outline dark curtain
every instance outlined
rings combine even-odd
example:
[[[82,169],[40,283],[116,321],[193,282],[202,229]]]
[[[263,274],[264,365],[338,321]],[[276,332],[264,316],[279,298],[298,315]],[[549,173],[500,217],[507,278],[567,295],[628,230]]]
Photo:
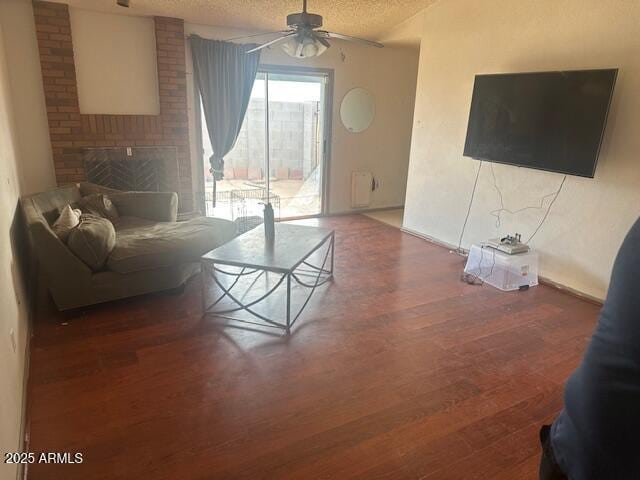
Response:
[[[190,39],[193,61],[194,77],[201,96],[209,138],[214,152],[210,159],[211,171],[215,182],[224,178],[224,156],[228,154],[235,144],[245,116],[260,60],[260,51],[248,54],[247,51],[256,48],[256,44],[236,44],[228,42],[204,39],[193,35]],[[215,188],[214,190],[214,206],[215,204]]]

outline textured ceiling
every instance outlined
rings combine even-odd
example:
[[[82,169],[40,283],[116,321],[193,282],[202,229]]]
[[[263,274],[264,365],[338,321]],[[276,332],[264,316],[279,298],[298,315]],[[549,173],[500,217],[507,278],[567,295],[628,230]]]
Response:
[[[302,11],[302,0],[131,0],[131,8],[127,9],[116,6],[116,0],[53,0],[75,7],[106,12],[135,15],[156,15],[182,18],[188,22],[211,25],[235,27],[247,30],[269,31],[286,28],[286,14]],[[437,0],[308,0],[308,11],[322,15],[324,19],[324,28],[335,32],[375,39],[379,37],[399,23],[409,18],[421,10],[433,4]]]

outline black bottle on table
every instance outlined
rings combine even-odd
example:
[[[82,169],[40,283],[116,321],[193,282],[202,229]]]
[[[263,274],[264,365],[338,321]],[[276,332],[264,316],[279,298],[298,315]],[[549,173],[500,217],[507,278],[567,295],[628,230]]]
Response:
[[[275,236],[274,215],[274,211],[272,206],[269,202],[264,205],[264,224],[265,236],[266,240],[271,242],[274,240]]]

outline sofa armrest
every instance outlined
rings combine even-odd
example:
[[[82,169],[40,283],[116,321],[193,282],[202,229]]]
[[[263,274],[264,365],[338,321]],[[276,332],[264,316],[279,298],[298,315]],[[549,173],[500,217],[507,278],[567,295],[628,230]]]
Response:
[[[33,197],[24,197],[21,202],[26,221],[31,243],[40,266],[49,280],[51,289],[56,293],[60,291],[72,290],[87,283],[91,276],[91,270],[62,243],[50,228],[46,220],[40,213],[34,202]]]
[[[109,194],[109,198],[116,207],[120,216],[132,216],[160,222],[173,222],[177,221],[178,199],[177,194],[173,192],[124,192],[120,193]]]
[[[61,240],[43,223],[32,224],[30,231],[38,260],[49,279],[55,282],[63,284],[87,281],[91,276],[91,270],[79,258],[75,256]]]

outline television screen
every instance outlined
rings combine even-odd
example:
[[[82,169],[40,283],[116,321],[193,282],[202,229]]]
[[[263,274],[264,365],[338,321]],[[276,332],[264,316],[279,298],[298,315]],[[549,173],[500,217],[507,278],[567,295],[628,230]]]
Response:
[[[467,132],[464,155],[473,158],[593,178],[618,69],[577,71],[476,75]]]

